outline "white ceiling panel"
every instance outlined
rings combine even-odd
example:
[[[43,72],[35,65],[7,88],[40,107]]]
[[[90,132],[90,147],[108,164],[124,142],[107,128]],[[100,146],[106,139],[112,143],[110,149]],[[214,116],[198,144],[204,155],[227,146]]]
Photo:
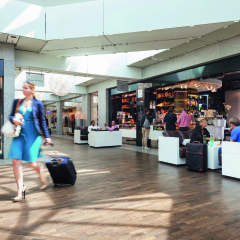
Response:
[[[184,39],[180,39],[182,40],[177,40],[159,41],[154,43],[150,42],[144,43],[139,43],[117,46],[115,47],[117,48],[119,52],[127,52],[142,51],[153,50],[166,49],[171,48],[186,42],[188,40]]]
[[[156,40],[155,41],[182,39],[185,39],[191,37],[196,37],[201,36],[226,26],[233,23],[234,22],[226,22],[222,23],[217,23],[213,24],[199,25],[192,27],[185,27],[177,28],[165,29],[150,31],[140,32],[130,33],[120,34],[108,35],[106,36],[111,42],[116,44],[121,43],[143,42]]]
[[[101,50],[101,47],[91,47],[93,48],[88,48],[70,49],[63,50],[45,51],[40,52],[43,53],[52,55],[65,56],[78,56],[93,55],[106,54],[115,53],[119,51],[114,47],[109,47],[109,48],[105,50]]]
[[[78,38],[69,39],[57,40],[53,40],[49,41],[43,49],[43,51],[55,50],[68,49],[77,47],[78,48],[96,47],[100,47],[103,45],[110,45],[109,41],[103,36],[100,36],[96,37]]]
[[[78,85],[82,86],[86,86],[84,87],[88,86],[101,82],[107,80],[105,79],[100,79],[97,78],[90,80],[86,82],[84,82],[80,84],[77,85],[80,86]]]
[[[143,68],[143,67],[151,65],[156,63],[159,62],[151,59],[145,59],[141,61],[139,61],[137,62],[130,65],[130,66],[134,67]]]
[[[8,37],[8,34],[0,34],[0,42],[6,42]]]
[[[35,39],[23,37],[20,37],[20,38],[16,46],[16,49],[30,51],[35,52],[39,52],[46,42],[47,41]]]
[[[201,38],[197,38],[189,41],[189,43],[185,43],[178,45],[174,47],[169,51],[165,51],[154,55],[154,58],[165,59],[166,59],[180,55],[198,48],[203,47],[208,44],[214,43],[214,42],[223,40],[223,39],[231,37],[237,34],[240,34],[240,22],[237,22],[230,25],[229,24],[227,28],[221,28],[211,32],[205,35],[201,36]],[[144,59],[144,60],[136,62],[130,65],[130,66],[139,67],[145,67],[153,64],[148,59]]]
[[[19,1],[24,2],[37,5],[44,7],[58,6],[63,5],[78,3],[94,1],[97,1],[95,0],[16,0]]]

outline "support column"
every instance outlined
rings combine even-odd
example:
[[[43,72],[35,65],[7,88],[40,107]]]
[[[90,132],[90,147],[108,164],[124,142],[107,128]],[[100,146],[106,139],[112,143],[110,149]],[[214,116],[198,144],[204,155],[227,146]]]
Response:
[[[60,101],[58,102],[57,103],[57,133],[58,135],[62,135],[62,103],[64,102]]]
[[[84,119],[83,120],[83,126],[89,126],[90,124],[90,120],[91,122],[90,117],[91,117],[90,114],[91,101],[90,96],[91,98],[90,94],[86,94],[82,96],[82,111]]]
[[[14,46],[15,45],[11,44],[0,43],[0,59],[3,59],[4,63],[4,67],[3,88],[3,110],[0,114],[3,118],[1,124],[5,123],[8,119],[11,111],[13,102],[15,95],[15,61],[14,50]],[[3,150],[3,159],[8,159],[8,156],[12,140],[12,138],[7,137],[2,134],[2,140],[1,138]]]
[[[98,91],[98,115],[99,127],[103,128],[104,130],[105,126],[104,128],[104,123],[107,123],[107,89],[102,89]],[[110,125],[112,124],[110,123],[109,123]]]

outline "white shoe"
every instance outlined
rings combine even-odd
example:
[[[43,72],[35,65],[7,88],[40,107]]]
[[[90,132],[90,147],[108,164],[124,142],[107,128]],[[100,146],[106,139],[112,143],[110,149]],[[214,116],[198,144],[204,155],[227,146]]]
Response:
[[[145,147],[146,150],[149,150],[151,148]]]

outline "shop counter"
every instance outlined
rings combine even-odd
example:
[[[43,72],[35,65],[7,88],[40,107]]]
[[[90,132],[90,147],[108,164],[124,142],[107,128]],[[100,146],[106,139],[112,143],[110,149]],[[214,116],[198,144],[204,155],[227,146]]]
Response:
[[[101,131],[90,131],[88,137],[88,142],[89,146],[97,148],[98,147],[106,147],[121,146],[122,144],[122,132],[120,131],[103,131],[99,130]]]
[[[131,129],[133,130],[129,129],[120,129],[121,133],[122,133],[122,137],[129,138],[136,138],[136,129]]]
[[[152,140],[158,140],[158,137],[163,135],[162,134],[162,132],[165,130],[153,130],[153,126],[151,124],[150,129],[149,136],[148,138]],[[122,137],[129,138],[136,138],[136,131],[135,129],[129,130],[131,129],[120,129],[120,130],[122,133]]]
[[[153,126],[152,125],[150,126],[149,139],[154,140],[158,140],[158,137],[161,136],[162,136],[163,131],[166,131],[164,130],[153,130]]]

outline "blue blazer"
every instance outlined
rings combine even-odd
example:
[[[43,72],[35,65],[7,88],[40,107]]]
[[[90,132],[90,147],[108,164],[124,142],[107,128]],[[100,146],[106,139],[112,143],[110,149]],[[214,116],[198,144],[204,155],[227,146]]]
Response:
[[[41,128],[46,139],[50,137],[48,129],[46,123],[44,113],[43,106],[41,101],[36,99],[37,98],[33,98],[32,105],[32,110],[35,126],[40,136],[41,132],[40,128]],[[9,116],[9,120],[13,123],[13,119],[15,114],[17,102],[18,102],[18,99],[15,99],[13,105],[10,117]],[[21,102],[22,103],[23,99]]]

